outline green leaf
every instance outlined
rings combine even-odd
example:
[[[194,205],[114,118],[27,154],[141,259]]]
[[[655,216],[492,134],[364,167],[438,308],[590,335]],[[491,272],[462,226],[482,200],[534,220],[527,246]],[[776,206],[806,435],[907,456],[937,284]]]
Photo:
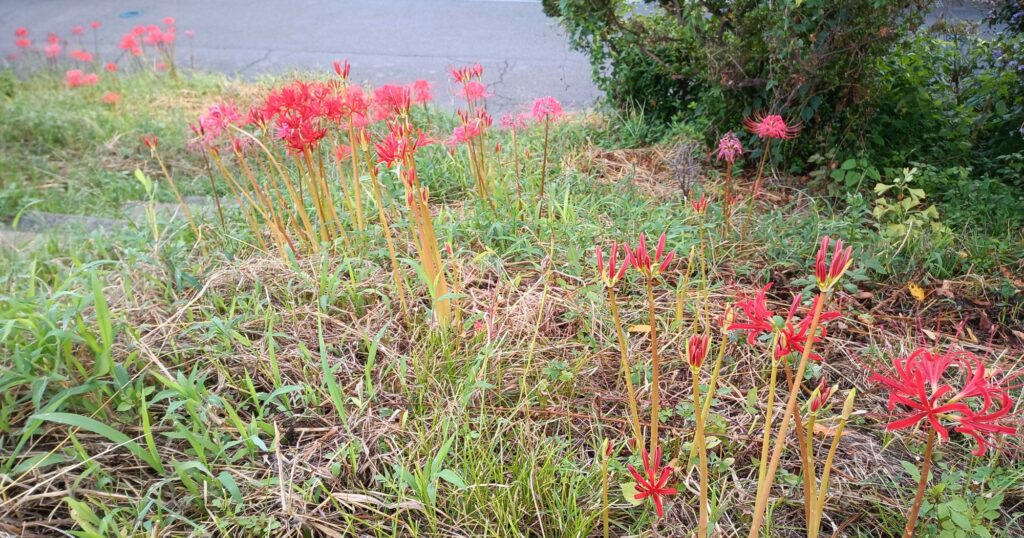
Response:
[[[841,168],[843,170],[852,170],[857,167],[857,160],[853,158],[848,159],[842,163]]]
[[[901,460],[900,464],[910,477],[915,481],[920,481],[920,471],[917,466],[910,462],[905,460]]]
[[[88,417],[70,413],[54,412],[33,415],[30,419],[53,422],[75,427],[88,431],[101,436],[111,442],[122,446],[127,449],[138,458],[148,464],[156,470],[163,472],[163,467],[161,463],[153,458],[143,447],[123,433],[107,425]]]
[[[238,486],[231,474],[226,471],[223,471],[217,475],[217,479],[231,495],[235,502],[240,504],[244,502],[244,499]]]
[[[438,477],[455,486],[460,489],[464,489],[467,487],[462,479],[455,471],[448,469],[444,469],[438,473]]]
[[[637,500],[636,496],[638,493],[635,482],[620,483],[620,488],[626,501],[633,506],[638,506],[642,504],[644,500]]]

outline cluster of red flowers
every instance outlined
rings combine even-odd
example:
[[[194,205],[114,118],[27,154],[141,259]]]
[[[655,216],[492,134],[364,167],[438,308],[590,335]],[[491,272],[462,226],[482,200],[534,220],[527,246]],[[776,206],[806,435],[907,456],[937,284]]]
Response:
[[[175,20],[172,16],[163,19],[164,28],[154,24],[145,26],[141,25],[135,27],[129,32],[123,35],[119,43],[119,48],[134,56],[141,56],[144,52],[143,46],[147,45],[158,48],[171,48],[176,40],[176,31]]]
[[[745,119],[744,123],[748,131],[763,139],[791,139],[800,131],[801,127],[799,124],[787,124],[785,120],[780,115],[774,114],[765,115],[759,114],[754,117]]]
[[[795,295],[785,318],[778,317],[769,308],[767,302],[767,292],[772,287],[769,283],[753,297],[736,303],[746,320],[742,321],[738,320],[729,325],[728,330],[746,331],[748,343],[753,344],[760,335],[778,333],[779,340],[774,354],[777,359],[793,353],[802,353],[812,336],[809,333],[812,320],[811,316],[805,316],[798,322],[793,321],[801,302],[801,295]],[[828,334],[824,324],[842,316],[839,311],[828,311],[821,314],[817,331],[813,338],[814,344],[819,342]],[[812,352],[808,357],[813,360],[821,360],[821,355]],[[820,298],[816,297],[809,311],[814,311]]]
[[[717,160],[721,161],[725,161],[730,164],[734,163],[736,158],[743,155],[743,148],[741,142],[732,131],[730,131],[718,141]]]
[[[67,87],[72,88],[83,86],[89,86],[94,85],[99,82],[99,77],[94,73],[84,73],[82,70],[76,69],[66,71],[66,83]]]
[[[240,149],[246,146],[245,138],[238,137],[231,127],[240,127],[245,124],[245,120],[236,107],[229,103],[219,103],[209,106],[206,114],[200,115],[197,122],[188,126],[196,136],[188,144],[190,148],[202,151],[219,150],[219,146],[224,142],[229,143],[231,147]]]
[[[1016,435],[1016,428],[1005,423],[1008,413],[1015,407],[1007,388],[986,368],[983,360],[970,352],[959,350],[942,353],[934,353],[924,348],[918,348],[906,357],[894,359],[892,373],[874,373],[870,379],[889,389],[888,407],[894,418],[886,427],[890,431],[911,428],[923,422],[937,433],[944,441],[949,439],[949,427],[976,440],[975,455],[982,456],[997,434]]]

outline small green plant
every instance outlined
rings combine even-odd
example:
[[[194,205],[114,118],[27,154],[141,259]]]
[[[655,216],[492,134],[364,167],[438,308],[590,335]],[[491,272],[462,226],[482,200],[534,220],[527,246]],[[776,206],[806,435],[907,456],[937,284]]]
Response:
[[[926,206],[925,200],[927,195],[923,189],[913,186],[918,172],[918,168],[903,168],[902,175],[894,178],[892,183],[877,183],[873,189],[877,195],[873,212],[881,237],[891,245],[901,249],[903,244],[919,247],[928,245],[938,248],[948,246],[952,239],[952,232],[941,220],[935,204]]]

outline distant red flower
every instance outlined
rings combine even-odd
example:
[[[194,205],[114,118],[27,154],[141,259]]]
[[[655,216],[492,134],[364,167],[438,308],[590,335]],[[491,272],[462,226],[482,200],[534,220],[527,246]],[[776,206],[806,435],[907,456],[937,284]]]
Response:
[[[465,83],[475,78],[478,79],[482,77],[483,69],[481,65],[478,63],[471,66],[465,66],[451,69],[452,76],[458,83]]]
[[[835,285],[852,263],[852,246],[843,251],[843,243],[842,239],[837,239],[833,247],[831,262],[827,263],[828,248],[831,240],[828,236],[823,236],[816,257],[815,271],[819,288],[823,291],[830,289]]]
[[[516,130],[525,128],[527,124],[527,113],[520,113],[510,112],[502,115],[501,120],[501,128],[508,130]]]
[[[749,344],[754,344],[758,336],[776,331],[773,321],[774,315],[768,308],[766,293],[772,286],[772,282],[765,286],[751,299],[737,302],[736,305],[747,319],[746,321],[736,321],[728,326],[728,330],[738,330],[747,332],[747,339]]]
[[[66,71],[65,78],[66,85],[70,88],[74,88],[82,86],[88,86],[96,84],[99,80],[98,75],[92,73],[88,74],[84,73],[82,70],[75,69]]]
[[[116,72],[118,71],[118,67],[116,63],[109,63],[105,64],[105,70],[109,72]]]
[[[57,34],[50,32],[52,33],[48,33],[47,38],[47,43],[52,44],[59,44],[60,40],[59,36]]]
[[[721,161],[725,161],[730,164],[734,163],[735,159],[743,155],[743,148],[741,142],[731,130],[719,140],[717,155],[717,160]]]
[[[338,161],[342,161],[346,159],[351,155],[352,151],[351,146],[344,144],[339,144],[335,149],[335,155]]]
[[[69,54],[72,58],[78,61],[85,63],[90,63],[94,60],[92,54],[84,50],[72,50]]]
[[[90,23],[90,27],[94,30],[98,30],[100,28],[101,24],[99,21],[93,21]]]
[[[85,31],[84,27],[80,25],[77,25],[72,27],[71,31],[72,35],[80,37],[80,36],[84,35]]]
[[[25,49],[31,46],[31,40],[28,38],[20,37],[15,40],[15,44],[17,48]]]
[[[129,33],[122,36],[118,46],[121,49],[129,53],[133,56],[140,56],[143,52],[135,35]]]
[[[611,241],[608,260],[606,265],[604,259],[602,250],[600,246],[595,246],[595,255],[598,275],[606,287],[613,288],[621,279],[630,265],[626,254],[621,261],[618,258],[618,252],[619,246],[615,241]]]
[[[166,17],[161,21],[167,26],[173,26],[175,23],[175,18],[171,17]]]
[[[158,139],[155,134],[146,134],[141,136],[141,140],[144,146],[145,146],[151,150],[153,150],[157,147],[158,143]]]
[[[412,132],[410,128],[396,122],[390,126],[390,130],[384,138],[375,145],[378,161],[384,164],[389,168],[395,164],[412,158],[418,148],[431,144],[430,140],[420,131]]]
[[[407,113],[411,106],[412,100],[410,89],[402,86],[391,84],[385,84],[373,90],[374,102],[382,112],[381,119],[385,119],[391,115],[396,113],[401,114]]]
[[[644,470],[644,475],[640,474],[633,466],[629,464],[628,469],[636,481],[636,491],[635,500],[651,499],[655,507],[658,517],[664,517],[662,497],[676,494],[678,490],[666,486],[672,471],[671,467],[661,467],[661,448],[657,447],[650,459],[646,450],[641,448],[641,454]]]
[[[696,200],[691,200],[691,205],[696,213],[701,216],[705,213],[707,208],[709,204],[709,200],[707,199],[706,195],[702,194],[701,198]]]
[[[104,103],[108,104],[113,106],[119,104],[121,98],[120,94],[113,92],[108,91],[104,94],[102,98]]]
[[[183,33],[187,39],[191,39],[195,37],[196,33],[194,30],[187,30]]]
[[[744,119],[744,123],[748,131],[763,139],[792,139],[801,129],[800,124],[788,125],[780,115],[762,115],[758,114],[753,118]]]
[[[48,43],[44,48],[44,52],[47,58],[52,59],[57,58],[60,54],[62,50],[62,46],[58,43]]]
[[[687,358],[692,369],[696,370],[700,368],[708,352],[710,338],[708,334],[696,334],[689,337],[687,348]]]
[[[334,70],[338,76],[345,80],[349,79],[350,70],[351,66],[347,59],[341,61],[337,60],[333,61],[332,64]]]
[[[412,102],[416,104],[425,104],[432,100],[431,85],[427,80],[416,80],[411,86]]]
[[[536,99],[532,106],[531,113],[534,119],[539,122],[556,119],[564,114],[563,110],[558,100],[551,96],[547,96]]]
[[[892,431],[913,427],[924,421],[946,441],[949,437],[948,427],[952,426],[958,432],[976,439],[977,446],[973,453],[978,456],[983,455],[993,436],[997,434],[1017,434],[1016,429],[1001,422],[1013,407],[1007,389],[988,378],[983,360],[968,351],[953,351],[942,354],[935,354],[924,348],[918,348],[907,357],[894,359],[892,374],[874,373],[870,379],[888,388],[890,394],[888,404],[889,411],[895,411],[898,404],[901,410],[893,415],[894,420],[887,424],[886,429]],[[959,391],[953,387],[951,377],[959,381]],[[957,370],[961,371],[958,377],[951,373]]]
[[[655,250],[653,261],[647,250],[645,235],[641,234],[639,238],[638,245],[632,250],[628,245],[624,245],[630,264],[648,279],[656,278],[659,274],[665,270],[674,258],[675,254],[673,250],[665,254],[666,234],[662,232]]]
[[[485,86],[480,82],[476,80],[470,80],[464,83],[460,91],[460,96],[471,102],[479,101],[489,96]]]
[[[15,29],[15,37],[27,37],[29,33],[28,29],[25,27],[19,27]]]

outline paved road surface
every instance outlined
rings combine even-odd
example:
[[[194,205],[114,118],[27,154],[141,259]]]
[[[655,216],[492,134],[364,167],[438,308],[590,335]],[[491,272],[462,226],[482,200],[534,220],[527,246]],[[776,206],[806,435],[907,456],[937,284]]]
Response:
[[[71,26],[100,20],[102,47],[113,55],[119,36],[136,25],[155,23],[166,16],[176,17],[179,34],[179,56],[189,56],[182,31],[195,30],[194,53],[196,67],[249,76],[300,69],[329,70],[333,59],[349,58],[354,79],[379,84],[425,78],[434,83],[438,103],[454,103],[447,70],[454,65],[479,62],[485,67],[485,79],[494,95],[490,100],[492,109],[502,110],[521,106],[542,95],[555,95],[566,107],[581,108],[591,105],[600,94],[591,80],[591,70],[586,57],[569,49],[565,36],[554,20],[544,17],[539,0],[180,0],[173,2],[154,0],[0,0],[0,55],[13,51],[14,28],[28,26],[35,43],[41,43],[49,30],[69,38]],[[85,37],[91,50],[91,35]]]

